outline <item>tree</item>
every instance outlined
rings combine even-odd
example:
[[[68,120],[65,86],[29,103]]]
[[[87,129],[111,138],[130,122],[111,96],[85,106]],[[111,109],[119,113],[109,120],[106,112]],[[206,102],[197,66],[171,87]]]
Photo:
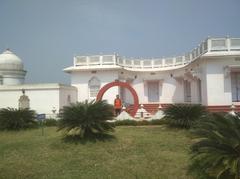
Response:
[[[114,115],[113,112],[113,106],[109,104],[104,100],[102,101],[96,101],[98,102],[92,101],[90,102],[86,101],[81,103],[72,104],[69,106],[65,106],[60,114],[59,128],[58,130],[64,131],[65,135],[68,136],[76,136],[79,138],[94,138],[100,135],[105,134],[106,134],[113,131],[113,125],[108,121],[113,120]]]

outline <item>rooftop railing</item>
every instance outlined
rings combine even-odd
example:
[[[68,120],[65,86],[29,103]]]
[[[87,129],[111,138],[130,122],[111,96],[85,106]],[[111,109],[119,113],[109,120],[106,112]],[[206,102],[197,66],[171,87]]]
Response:
[[[208,38],[208,39],[204,41],[194,49],[190,52],[182,56],[173,57],[169,58],[144,59],[132,59],[124,58],[115,54],[116,55],[105,55],[83,56],[78,56],[74,57],[74,66],[83,66],[81,67],[88,66],[97,66],[116,65],[127,68],[148,69],[153,68],[151,69],[162,68],[180,66],[190,63],[204,54],[208,52],[215,52],[240,51],[240,38]]]

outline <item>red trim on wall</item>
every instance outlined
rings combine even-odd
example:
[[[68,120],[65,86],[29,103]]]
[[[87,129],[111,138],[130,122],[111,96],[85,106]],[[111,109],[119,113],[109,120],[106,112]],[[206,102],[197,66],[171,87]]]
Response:
[[[231,105],[216,105],[212,106],[207,106],[207,109],[211,112],[229,112],[233,109],[231,109]],[[235,105],[235,107],[234,111],[236,112],[240,112],[240,105]]]
[[[231,105],[216,105],[212,106],[212,105],[210,106],[206,106],[209,111],[212,112],[229,112],[233,109],[231,109]],[[158,110],[159,104],[155,103],[155,104],[148,103],[150,104],[143,104],[144,107],[143,107],[145,110],[151,114],[155,114]],[[240,105],[235,105],[235,107],[234,111],[236,112],[240,112]],[[171,104],[161,104],[162,108],[163,109],[164,109]],[[129,112],[133,111],[132,110],[132,106],[129,106],[126,111]]]

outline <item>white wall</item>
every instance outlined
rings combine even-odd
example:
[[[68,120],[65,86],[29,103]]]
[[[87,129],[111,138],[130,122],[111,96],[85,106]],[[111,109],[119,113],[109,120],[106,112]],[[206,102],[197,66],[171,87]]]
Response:
[[[151,73],[149,72],[137,74],[138,78],[133,81],[133,87],[136,91],[139,97],[140,104],[141,103],[149,103],[148,96],[148,81],[155,81],[159,83],[159,102],[162,103],[178,103],[183,102],[183,86],[181,81],[177,81],[170,75],[174,72],[169,71],[167,72],[156,72],[155,76],[148,75]]]
[[[154,72],[152,76],[151,71],[147,72],[134,72],[125,70],[124,73],[119,74],[121,70],[100,70],[93,73],[90,71],[73,72],[71,80],[72,80],[72,85],[78,88],[78,101],[91,100],[89,97],[88,81],[94,76],[98,77],[101,82],[101,87],[108,83],[117,80],[115,79],[126,80],[131,79],[132,81],[131,85],[136,91],[139,97],[139,103],[148,103],[148,87],[147,85],[148,81],[157,80],[159,81],[159,103],[184,103],[184,95],[183,80],[185,78],[191,82],[191,103],[200,103],[204,105],[232,105],[231,86],[231,80],[230,76],[226,77],[224,74],[224,68],[228,65],[239,65],[239,61],[236,61],[234,57],[226,57],[204,57],[190,64],[183,68],[169,71]],[[107,91],[103,99],[107,99],[112,104],[116,94],[119,94],[119,90],[117,86]],[[133,102],[130,92],[125,92],[126,101]],[[197,80],[201,79],[201,103],[199,100],[199,90]],[[197,75],[191,74],[191,73],[196,71]],[[186,75],[190,72],[190,76]],[[175,79],[175,76],[180,77]]]
[[[77,88],[60,88],[59,93],[59,105],[60,109],[64,107],[62,106],[67,106],[71,103],[76,103],[77,101]],[[70,96],[70,101],[68,101],[68,96]]]
[[[111,70],[99,70],[101,71],[96,71],[96,73],[93,73],[90,71],[73,72],[71,75],[71,85],[77,87],[78,91],[78,101],[92,100],[96,98],[90,98],[89,95],[88,81],[93,77],[95,76],[96,77],[100,80],[101,84],[101,88],[102,87],[108,83],[115,81],[117,78],[118,80],[118,72],[116,69],[115,71]],[[103,97],[103,99],[107,100],[108,102],[113,104],[115,97],[118,93],[119,95],[119,91],[118,87],[112,87],[114,88],[110,88]]]
[[[231,75],[225,76],[224,72],[224,68],[228,65],[239,65],[239,61],[236,61],[235,58],[231,57],[219,57],[217,58],[209,58],[207,61],[207,67],[206,65],[207,71],[207,90],[208,96],[207,100],[207,105],[230,105],[232,104],[231,83]]]
[[[51,111],[53,108],[54,106],[58,111],[59,109],[59,90],[55,89],[51,90],[45,90],[47,89],[42,90],[38,89],[40,90],[26,90],[26,95],[29,97],[30,101],[30,108],[37,111],[37,113],[44,113],[49,114],[53,112]],[[21,89],[17,89],[19,90],[0,91],[0,108],[12,107],[13,108],[18,108],[18,101],[22,93]]]
[[[77,91],[78,90],[73,87],[65,87],[57,85],[58,84],[48,85],[41,84],[39,85],[24,85],[8,86],[4,86],[0,87],[0,108],[12,107],[13,108],[18,108],[18,101],[20,97],[22,94],[22,89],[25,89],[25,95],[29,96],[30,102],[30,108],[34,110],[38,113],[52,114],[52,111],[54,107],[59,113],[60,108],[61,108],[65,105],[67,105],[67,96],[70,95],[73,102],[76,102],[77,98]]]
[[[162,94],[160,98],[160,102],[163,103],[173,103],[173,101],[178,102],[179,102],[179,97],[183,96],[183,93],[181,93],[181,90],[177,91],[177,87],[179,87],[179,85],[175,79],[170,77],[165,76],[164,80],[162,84]]]

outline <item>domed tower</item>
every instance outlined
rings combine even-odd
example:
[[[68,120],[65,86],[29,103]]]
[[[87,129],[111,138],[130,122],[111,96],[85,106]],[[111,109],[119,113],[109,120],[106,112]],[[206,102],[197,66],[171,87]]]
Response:
[[[1,54],[0,55],[0,85],[16,85],[23,84],[25,79],[26,72],[24,69],[24,67],[21,59],[8,49]]]

